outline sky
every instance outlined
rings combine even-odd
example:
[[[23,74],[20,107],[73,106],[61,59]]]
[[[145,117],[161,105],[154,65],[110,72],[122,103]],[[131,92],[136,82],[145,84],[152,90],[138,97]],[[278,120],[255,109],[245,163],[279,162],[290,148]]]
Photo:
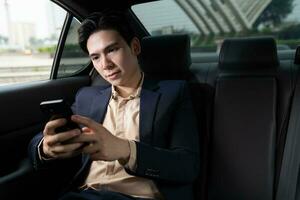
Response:
[[[289,20],[300,21],[300,0],[294,0],[293,6],[294,6],[293,12],[286,18]]]
[[[49,31],[48,27],[49,25],[49,9],[50,5],[48,4],[55,4],[49,0],[6,0],[8,1],[11,19],[12,22],[18,22],[35,23],[36,25],[35,31],[37,37],[42,38],[47,35],[48,35]],[[5,35],[7,35],[7,29],[5,12],[4,5],[5,0],[0,0],[0,34]],[[55,7],[59,7],[56,4]]]

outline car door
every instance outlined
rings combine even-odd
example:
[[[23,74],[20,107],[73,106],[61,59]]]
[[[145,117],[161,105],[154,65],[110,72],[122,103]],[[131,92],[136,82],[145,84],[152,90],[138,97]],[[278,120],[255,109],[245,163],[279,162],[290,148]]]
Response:
[[[32,169],[27,157],[27,147],[29,142],[34,135],[41,131],[47,119],[43,115],[40,110],[39,105],[41,101],[63,98],[72,103],[77,90],[82,87],[90,84],[89,74],[92,68],[88,56],[81,51],[77,43],[77,29],[80,23],[72,14],[65,12],[64,17],[58,22],[62,24],[61,29],[53,31],[60,31],[56,44],[50,48],[49,56],[46,61],[52,63],[47,72],[41,72],[43,66],[27,67],[25,71],[14,72],[13,67],[20,69],[25,69],[25,61],[21,59],[29,54],[33,57],[26,57],[27,61],[32,63],[37,60],[35,56],[43,56],[39,52],[48,51],[47,47],[40,48],[38,53],[36,48],[15,49],[8,39],[6,43],[9,48],[2,48],[2,55],[0,54],[1,63],[7,63],[7,66],[0,66],[0,69],[10,70],[6,77],[0,76],[0,81],[2,77],[2,84],[0,87],[0,106],[1,114],[0,119],[1,123],[0,130],[0,152],[1,156],[0,169],[0,199],[13,199],[30,193],[22,184],[32,184],[32,187],[37,187],[35,179],[32,175]],[[32,6],[23,8],[28,9],[27,12],[33,12]],[[13,66],[19,58],[21,60],[17,66]],[[44,40],[45,45],[50,41]],[[39,76],[34,73],[39,71]],[[57,17],[56,12],[52,16]],[[31,39],[37,43],[38,39],[35,40]],[[12,2],[9,6],[14,6]],[[10,29],[14,31],[17,29]],[[24,29],[22,33],[25,34]],[[27,79],[25,80],[25,74]]]

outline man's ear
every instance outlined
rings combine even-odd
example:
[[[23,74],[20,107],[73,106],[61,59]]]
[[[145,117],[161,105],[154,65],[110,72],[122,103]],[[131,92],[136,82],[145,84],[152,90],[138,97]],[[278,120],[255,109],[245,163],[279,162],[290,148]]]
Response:
[[[132,51],[136,56],[139,55],[141,51],[141,47],[139,39],[136,37],[134,37],[131,42],[131,49]]]

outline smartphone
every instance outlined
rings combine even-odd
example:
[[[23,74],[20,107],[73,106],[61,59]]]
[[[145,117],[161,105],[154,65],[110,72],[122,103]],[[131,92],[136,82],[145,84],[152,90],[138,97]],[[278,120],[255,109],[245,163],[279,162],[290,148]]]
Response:
[[[80,131],[80,128],[78,124],[72,121],[71,120],[71,115],[73,115],[73,113],[69,104],[63,99],[55,99],[57,100],[44,101],[40,103],[40,108],[42,112],[46,115],[49,120],[54,120],[60,118],[64,118],[68,121],[67,122],[64,126],[56,128],[55,131],[57,133],[63,132],[74,129],[78,128]]]

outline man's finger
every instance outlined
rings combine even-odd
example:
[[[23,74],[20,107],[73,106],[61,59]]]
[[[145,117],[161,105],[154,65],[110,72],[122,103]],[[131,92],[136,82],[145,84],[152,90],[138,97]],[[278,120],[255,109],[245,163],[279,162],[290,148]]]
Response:
[[[96,129],[98,124],[99,123],[97,123],[91,119],[89,118],[78,115],[72,115],[71,120],[75,122],[83,125],[91,129]]]
[[[62,159],[74,157],[82,153],[80,152],[82,151],[77,150],[79,151],[76,150],[76,151],[64,153],[59,154],[56,156],[58,159]]]
[[[55,133],[55,129],[58,127],[62,126],[66,124],[66,119],[62,118],[54,120],[48,122],[45,127],[43,132],[46,134],[53,134]]]
[[[83,133],[81,134],[77,137],[75,137],[69,140],[71,144],[72,143],[92,143],[96,142],[96,140],[94,136],[90,135],[88,135]]]
[[[49,145],[53,145],[57,143],[61,143],[71,139],[75,137],[76,137],[81,134],[80,130],[78,129],[74,129],[70,131],[69,131],[56,134],[51,136],[51,138],[49,135],[48,143]]]
[[[57,153],[55,154],[60,154],[65,153],[72,152],[80,148],[83,144],[81,143],[73,143],[71,144],[59,145],[52,148],[52,152]]]

